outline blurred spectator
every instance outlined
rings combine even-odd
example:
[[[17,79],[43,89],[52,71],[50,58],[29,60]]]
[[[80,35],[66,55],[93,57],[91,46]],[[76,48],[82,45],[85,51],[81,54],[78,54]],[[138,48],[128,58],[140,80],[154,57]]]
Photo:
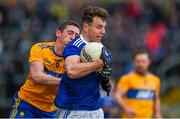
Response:
[[[2,39],[0,37],[0,57],[3,51],[4,43]]]
[[[64,2],[62,1],[55,1],[57,2],[53,2],[50,7],[52,9],[50,9],[53,16],[57,17],[59,21],[63,21],[68,19],[70,17],[69,14],[69,10],[67,5],[62,3]]]
[[[146,33],[145,38],[145,43],[147,47],[152,54],[154,62],[155,61],[157,61],[163,58],[163,54],[164,54],[162,43],[163,43],[162,39],[163,40],[167,32],[167,29],[165,25],[161,23],[157,23],[153,25],[152,26]]]
[[[0,6],[0,28],[6,26],[7,24],[7,8],[5,6],[1,5]]]
[[[127,7],[126,11],[127,15],[132,19],[134,20],[138,20],[138,18],[140,15],[140,6],[137,0],[130,0],[128,3],[126,9]]]

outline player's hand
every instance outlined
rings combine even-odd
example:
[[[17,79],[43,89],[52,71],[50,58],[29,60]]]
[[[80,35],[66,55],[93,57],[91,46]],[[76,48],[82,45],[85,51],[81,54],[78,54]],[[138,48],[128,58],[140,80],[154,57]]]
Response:
[[[110,52],[107,48],[103,47],[102,50],[102,52],[100,58],[104,63],[104,66],[109,65],[111,62],[112,57]]]
[[[106,67],[105,65],[101,71],[99,71],[102,81],[103,80],[109,80],[112,72],[111,66],[110,68],[107,64]]]
[[[160,119],[162,119],[162,115],[159,113],[155,113],[155,118]]]
[[[126,112],[129,118],[133,118],[137,115],[136,114],[135,110],[132,109],[127,107],[126,109],[125,107],[125,112]]]
[[[107,65],[108,66],[104,66],[104,67],[100,73],[100,83],[103,90],[107,92],[107,96],[109,96],[109,94],[112,88],[111,85],[110,81],[111,73],[112,72],[111,68]]]
[[[109,94],[112,88],[111,85],[109,78],[108,80],[100,79],[100,83],[103,90],[106,91],[107,95],[108,97],[109,95]]]

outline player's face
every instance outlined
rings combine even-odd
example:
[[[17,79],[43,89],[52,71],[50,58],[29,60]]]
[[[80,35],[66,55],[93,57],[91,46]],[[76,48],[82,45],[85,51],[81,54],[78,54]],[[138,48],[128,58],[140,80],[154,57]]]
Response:
[[[148,54],[144,54],[146,53],[142,54],[139,54],[135,56],[134,60],[134,64],[137,72],[142,73],[148,72],[147,71],[150,64],[150,60]]]
[[[104,21],[99,17],[94,17],[92,23],[91,22],[88,26],[88,32],[87,32],[89,40],[91,41],[89,42],[100,42],[101,41],[103,36],[104,36],[105,32],[106,21]]]
[[[67,25],[65,29],[64,29],[62,33],[61,30],[58,36],[59,36],[59,38],[64,45],[66,45],[80,33],[80,29],[77,27],[73,25]]]

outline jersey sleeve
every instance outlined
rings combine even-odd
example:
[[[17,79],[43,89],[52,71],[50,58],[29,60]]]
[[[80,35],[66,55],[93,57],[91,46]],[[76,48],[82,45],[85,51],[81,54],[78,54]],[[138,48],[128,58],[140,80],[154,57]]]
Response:
[[[127,92],[130,86],[129,87],[128,77],[126,76],[122,76],[119,80],[117,86],[117,88],[121,90],[125,93]]]
[[[160,90],[160,80],[161,79],[157,78],[156,83],[155,93],[158,94],[159,94]]]
[[[72,55],[76,55],[80,56],[81,49],[73,45],[74,44],[71,44],[67,45],[67,46],[64,51],[63,56],[65,58]]]
[[[29,63],[33,62],[34,61],[41,61],[43,64],[43,56],[42,51],[38,44],[36,44],[32,46],[30,53]]]

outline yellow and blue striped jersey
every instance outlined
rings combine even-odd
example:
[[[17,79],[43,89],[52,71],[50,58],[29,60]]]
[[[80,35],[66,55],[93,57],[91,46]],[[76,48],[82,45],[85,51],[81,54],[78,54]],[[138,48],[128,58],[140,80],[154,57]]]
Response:
[[[19,92],[19,97],[27,102],[40,109],[47,112],[51,112],[57,109],[57,108],[54,104],[54,99],[56,95],[58,86],[52,85],[36,84],[32,81],[32,77],[30,73],[25,83],[21,88]],[[43,63],[44,67],[44,72],[49,75],[55,76],[60,78],[64,72],[64,59],[62,56],[58,56],[54,51],[54,42],[45,42],[43,43],[38,43],[34,45],[31,49],[30,55],[29,62],[30,63],[34,61],[39,61]]]
[[[160,81],[158,77],[150,73],[145,76],[139,75],[139,74],[135,72],[132,72],[128,74],[123,76],[122,76],[118,82],[117,88],[122,90],[126,95],[125,94],[125,99],[124,101],[127,106],[132,109],[136,111],[136,118],[148,118],[152,117],[153,113],[154,99],[154,95],[159,93],[160,83]],[[122,112],[122,117],[127,118],[127,114],[124,112]]]

